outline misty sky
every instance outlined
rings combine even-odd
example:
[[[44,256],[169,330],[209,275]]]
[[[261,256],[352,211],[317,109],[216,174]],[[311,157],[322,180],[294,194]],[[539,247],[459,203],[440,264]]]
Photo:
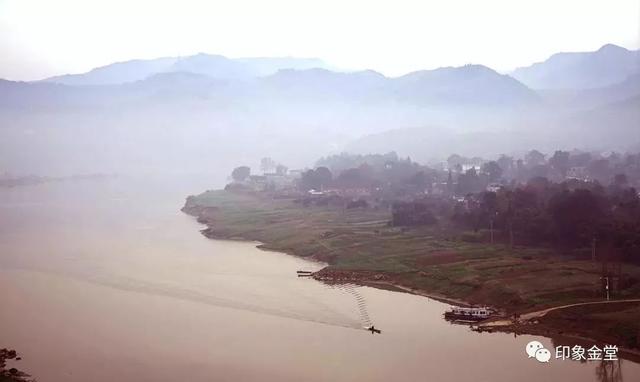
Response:
[[[94,67],[134,58],[187,55],[199,52],[222,54],[229,57],[278,56],[319,57],[340,68],[351,69],[371,68],[387,75],[399,75],[413,70],[471,63],[483,64],[504,71],[544,60],[554,52],[595,50],[605,43],[612,43],[632,49],[638,49],[640,30],[640,0],[521,0],[374,1],[326,0],[257,0],[207,1],[119,0],[101,1],[79,0],[0,0],[0,79],[31,80],[64,73],[84,72]]]

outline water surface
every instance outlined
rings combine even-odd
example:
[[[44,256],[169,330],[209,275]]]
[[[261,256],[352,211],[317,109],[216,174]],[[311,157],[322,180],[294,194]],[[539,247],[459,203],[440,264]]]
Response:
[[[526,358],[524,345],[535,338],[551,349],[553,345],[549,339],[503,334],[478,334],[440,319],[447,305],[423,297],[362,287],[330,287],[314,280],[296,277],[295,270],[317,270],[324,265],[278,253],[261,251],[253,243],[208,240],[198,232],[202,227],[192,218],[178,211],[186,195],[216,186],[205,178],[122,178],[56,183],[0,190],[0,346],[16,348],[25,358],[18,364],[41,381],[342,381],[479,381],[506,382],[640,380],[640,365],[628,361],[612,364],[605,371],[600,364],[553,360],[545,365]],[[384,334],[372,335],[361,328],[372,321]],[[624,378],[607,379],[612,367]]]

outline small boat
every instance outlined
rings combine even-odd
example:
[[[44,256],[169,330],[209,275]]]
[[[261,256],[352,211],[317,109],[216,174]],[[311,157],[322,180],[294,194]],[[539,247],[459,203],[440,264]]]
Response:
[[[381,334],[381,330],[380,330],[376,328],[372,325],[369,327],[365,327],[365,329],[369,331],[373,334]]]
[[[444,313],[444,318],[448,320],[463,321],[481,321],[486,319],[490,317],[493,312],[491,308],[487,307],[458,307],[452,306],[449,310]]]

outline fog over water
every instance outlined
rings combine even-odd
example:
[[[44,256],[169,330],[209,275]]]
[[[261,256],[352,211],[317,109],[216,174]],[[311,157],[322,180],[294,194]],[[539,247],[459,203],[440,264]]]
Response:
[[[186,195],[222,184],[213,175],[196,177],[113,178],[0,189],[0,288],[4,307],[0,311],[0,341],[18,349],[25,359],[19,365],[42,381],[173,381],[177,380],[316,381],[336,380],[373,381],[434,379],[440,381],[480,380],[493,381],[514,381],[566,380],[597,381],[597,364],[553,360],[547,366],[525,358],[524,345],[534,337],[472,333],[467,327],[448,324],[441,316],[448,305],[422,297],[364,287],[330,287],[311,279],[296,277],[295,270],[316,270],[323,265],[283,254],[258,250],[253,243],[208,240],[197,231],[203,227],[179,210]],[[619,365],[627,382],[640,377],[640,365],[624,360]],[[368,318],[384,331],[376,337],[361,329]],[[538,338],[550,349],[551,340]]]

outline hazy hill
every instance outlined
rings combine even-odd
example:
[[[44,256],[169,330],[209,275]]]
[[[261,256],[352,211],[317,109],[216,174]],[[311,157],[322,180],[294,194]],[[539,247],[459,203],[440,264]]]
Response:
[[[585,89],[603,87],[624,81],[628,77],[640,71],[639,51],[632,51],[608,43],[595,52],[583,52],[561,53],[554,54],[544,62],[534,64],[530,66],[516,69],[511,75],[529,87],[535,89]]]
[[[346,151],[363,154],[394,151],[403,156],[407,155],[416,160],[426,162],[446,157],[449,153],[453,152],[467,156],[495,156],[501,153],[525,152],[533,147],[548,152],[560,149],[570,150],[577,148],[584,149],[625,151],[637,148],[640,143],[640,94],[629,98],[583,110],[570,110],[560,113],[555,109],[549,111],[534,113],[519,113],[506,120],[497,129],[495,124],[482,125],[478,123],[465,130],[458,130],[448,127],[428,125],[420,127],[391,129],[387,131],[363,136],[346,145]]]
[[[486,66],[478,65],[468,65],[460,67],[450,67],[413,72],[393,80],[392,90],[399,99],[423,103],[454,103],[461,106],[476,105],[502,106],[528,103],[537,101],[538,97],[536,93],[519,82],[509,76],[500,74]]]
[[[600,88],[582,89],[555,89],[539,90],[538,93],[542,96],[546,103],[553,105],[557,108],[564,108],[570,110],[591,109],[597,107],[631,98],[640,94],[640,72],[632,75],[620,82]]]
[[[303,70],[307,69],[320,68],[336,71],[337,70],[320,59],[314,58],[277,57],[256,57],[254,58],[240,58],[235,60],[239,62],[248,65],[251,69],[254,75],[259,76],[266,76],[277,73],[279,70],[288,69]]]
[[[167,57],[147,60],[133,60],[115,63],[93,69],[88,72],[80,74],[69,74],[47,78],[42,81],[70,85],[103,85],[118,84],[136,81],[143,79],[153,74],[165,71],[179,59],[174,57]]]
[[[62,112],[71,108],[78,109],[92,107],[106,103],[111,103],[116,100],[115,94],[118,89],[106,86],[73,86],[55,83],[33,82],[19,82],[0,80],[0,110],[8,112],[16,112],[31,113],[45,111]]]
[[[168,72],[186,72],[205,75],[217,79],[248,79],[255,75],[249,64],[230,59],[220,55],[213,55],[201,53],[195,55],[179,59],[170,67],[163,71]]]
[[[270,97],[275,97],[294,102],[307,101],[327,102],[344,101],[351,103],[356,102],[361,102],[368,99],[380,99],[383,95],[385,88],[389,83],[389,79],[374,71],[364,71],[348,73],[336,72],[323,69],[291,70],[289,69],[280,71],[273,75],[265,77],[261,80],[259,85],[264,95]]]
[[[122,84],[73,86],[45,81],[31,83],[4,81],[0,88],[7,105],[47,106],[47,103],[73,108],[93,102],[107,103],[110,96],[116,102],[133,98],[153,96],[159,92],[205,97],[225,97],[243,102],[294,103],[308,102],[316,109],[323,109],[323,103],[331,104],[335,103],[369,105],[416,107],[440,111],[444,108],[506,108],[525,105],[535,105],[540,101],[537,94],[509,76],[502,75],[484,66],[472,65],[416,72],[397,78],[389,78],[373,71],[363,71],[347,73],[318,68],[301,70],[285,69],[271,75],[253,78],[249,64],[240,64],[223,56],[197,55],[174,62],[167,71],[151,74],[143,79]]]
[[[393,79],[373,71],[341,72],[314,67],[320,61],[283,58],[229,59],[222,56],[200,54],[188,57],[118,63],[80,75],[59,77],[58,81],[85,84],[81,86],[46,81],[32,82],[0,81],[0,166],[27,173],[62,174],[95,172],[207,170],[214,167],[228,168],[241,162],[254,166],[262,156],[271,156],[293,168],[308,165],[318,157],[345,150],[361,152],[396,152],[425,161],[446,156],[453,152],[469,156],[479,155],[488,156],[534,147],[541,149],[573,148],[586,145],[616,149],[638,143],[637,95],[640,76],[632,76],[616,83],[595,89],[534,91],[513,78],[481,65],[471,65],[419,71]],[[298,68],[273,71],[281,66],[294,66]],[[94,81],[109,84],[89,85]],[[129,73],[127,65],[137,68]]]
[[[345,146],[345,151],[352,153],[365,154],[394,151],[403,156],[409,156],[413,159],[424,163],[441,162],[454,152],[463,155],[492,157],[502,153],[510,153],[532,147],[543,148],[539,146],[541,142],[524,130],[512,129],[473,131],[457,131],[440,126],[426,125],[421,127],[401,128],[364,136],[351,142]]]
[[[284,97],[298,101],[303,99],[321,101],[346,99],[350,102],[393,104],[402,104],[412,107],[422,107],[434,109],[445,107],[499,108],[520,105],[536,105],[540,99],[536,93],[509,76],[499,74],[491,69],[480,65],[468,65],[461,67],[452,67],[414,72],[401,77],[390,78],[371,70],[348,73],[335,72],[323,69],[297,70],[283,70],[274,75],[263,78],[261,84],[263,90],[279,97]]]
[[[572,139],[577,146],[586,146],[608,148],[629,149],[640,142],[640,94],[626,99],[599,106],[589,110],[571,115],[556,124],[564,129],[563,134],[568,138]]]
[[[28,83],[0,81],[0,164],[30,173],[121,172],[125,169],[151,171],[191,168],[200,170],[216,166],[230,166],[240,161],[251,163],[264,156],[273,156],[292,167],[302,166],[327,153],[342,150],[346,143],[364,135],[378,133],[395,127],[434,123],[452,130],[478,125],[494,127],[506,119],[502,115],[513,113],[513,105],[537,105],[535,94],[509,77],[500,75],[487,68],[465,67],[415,74],[399,79],[389,78],[372,71],[345,73],[323,69],[283,70],[265,77],[243,78],[246,72],[224,57],[203,55],[171,64],[173,70],[156,73],[139,80],[123,84],[74,86],[47,82]],[[212,69],[231,78],[193,73]],[[31,147],[27,152],[19,147]]]
[[[220,79],[242,79],[270,75],[282,69],[295,69],[328,68],[329,66],[321,60],[312,58],[277,57],[271,58],[250,58],[230,59],[220,55],[213,55],[200,53],[195,55],[180,57],[171,57],[143,60],[133,60],[106,65],[81,74],[69,74],[47,78],[41,81],[70,85],[111,85],[139,81],[158,73],[169,72],[188,72],[196,74],[201,74]]]

